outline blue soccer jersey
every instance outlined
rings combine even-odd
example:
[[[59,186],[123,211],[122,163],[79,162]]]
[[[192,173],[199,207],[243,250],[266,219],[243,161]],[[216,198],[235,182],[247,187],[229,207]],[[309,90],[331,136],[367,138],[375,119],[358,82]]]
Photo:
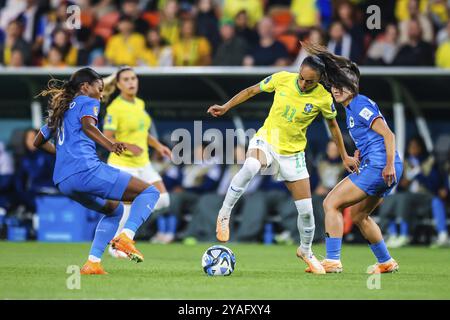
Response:
[[[361,163],[369,160],[372,165],[384,167],[386,163],[386,151],[383,137],[370,128],[376,118],[381,118],[384,122],[385,120],[376,103],[364,95],[360,94],[353,98],[350,104],[344,108],[346,112],[346,121],[349,132],[356,146],[360,151]],[[400,161],[400,159],[397,152],[395,161]]]
[[[100,101],[83,95],[79,95],[70,104],[69,109],[65,112],[62,125],[57,131],[55,136],[56,154],[56,160],[53,178],[55,185],[72,175],[95,167],[101,164],[96,152],[96,146],[94,141],[92,140],[83,132],[82,127],[81,118],[88,117],[94,118],[98,122],[98,115],[100,108]],[[43,135],[46,140],[50,139],[53,134],[46,124],[41,130]]]

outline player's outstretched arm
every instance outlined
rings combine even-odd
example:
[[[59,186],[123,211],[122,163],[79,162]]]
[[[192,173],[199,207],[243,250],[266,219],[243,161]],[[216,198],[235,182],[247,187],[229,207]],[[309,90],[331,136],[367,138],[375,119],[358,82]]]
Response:
[[[54,144],[46,140],[41,131],[39,131],[35,138],[34,142],[34,146],[51,154],[56,154],[56,149]]]
[[[123,142],[126,148],[126,150],[130,151],[134,156],[139,156],[143,151],[143,149],[138,146],[137,145]],[[104,130],[103,133],[111,142],[115,143],[119,142],[115,139],[115,131],[111,130]]]
[[[359,159],[356,157],[350,157],[347,153],[339,126],[335,118],[331,119],[327,119],[327,123],[334,141],[337,146],[343,162],[345,169],[349,172],[355,172],[353,171],[359,172]]]
[[[103,147],[110,152],[113,152],[119,155],[126,150],[126,146],[122,143],[118,142],[113,142],[106,137],[96,126],[96,120],[90,117],[83,117],[81,120],[83,132],[91,139]]]
[[[242,103],[256,95],[262,92],[259,83],[241,91],[223,105],[213,105],[208,108],[207,113],[211,114],[212,116],[217,117],[221,116],[229,110],[234,107]]]

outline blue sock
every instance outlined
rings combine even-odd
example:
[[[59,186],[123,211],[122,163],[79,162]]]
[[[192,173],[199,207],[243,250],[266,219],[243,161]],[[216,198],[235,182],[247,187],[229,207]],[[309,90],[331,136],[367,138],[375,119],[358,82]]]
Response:
[[[91,249],[89,254],[96,257],[100,259],[105,249],[114,236],[116,232],[119,225],[120,220],[122,216],[124,208],[122,202],[120,202],[119,205],[111,215],[106,215],[102,217],[97,226],[92,244]]]
[[[393,221],[391,221],[388,226],[388,232],[390,236],[396,236],[398,235],[397,228],[397,224]]]
[[[381,240],[381,241],[375,244],[371,244],[369,245],[372,251],[376,257],[378,262],[381,263],[383,263],[391,259],[391,257],[389,253],[385,243],[384,240]]]
[[[326,244],[326,258],[329,259],[336,260],[340,260],[340,256],[342,243],[342,238],[335,238],[327,237],[325,238]]]
[[[137,196],[132,203],[128,220],[125,224],[124,229],[128,229],[136,232],[141,225],[148,219],[151,214],[158,199],[160,194],[157,188],[153,186],[150,186]]]
[[[167,233],[174,234],[176,233],[177,225],[177,217],[174,215],[172,214],[167,217],[168,222],[167,223],[168,228],[167,229]]]
[[[408,228],[409,230],[409,226],[407,222],[402,220],[400,223],[400,235],[403,236],[407,236],[409,235]]]
[[[157,231],[161,233],[165,233],[167,229],[166,217],[165,216],[160,214],[157,218]]]
[[[441,233],[442,232],[447,232],[446,217],[446,212],[444,202],[438,197],[434,197],[432,201],[432,212],[436,227],[437,232]]]

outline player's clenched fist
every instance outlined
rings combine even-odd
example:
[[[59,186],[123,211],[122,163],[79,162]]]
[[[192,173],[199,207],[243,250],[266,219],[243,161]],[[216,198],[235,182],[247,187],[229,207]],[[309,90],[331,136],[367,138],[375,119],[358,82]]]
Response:
[[[227,112],[227,108],[225,106],[217,105],[217,104],[208,108],[207,114],[208,113],[212,115],[212,116],[217,117],[221,116]]]
[[[110,152],[114,152],[115,154],[119,155],[127,149],[124,143],[116,142],[111,145]]]

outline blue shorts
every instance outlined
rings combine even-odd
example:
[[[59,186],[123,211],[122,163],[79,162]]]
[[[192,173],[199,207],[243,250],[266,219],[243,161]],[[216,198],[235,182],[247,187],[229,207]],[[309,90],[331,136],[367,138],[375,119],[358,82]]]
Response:
[[[383,167],[374,166],[369,163],[364,164],[360,168],[360,174],[353,173],[349,175],[350,180],[358,187],[366,193],[371,196],[375,196],[384,197],[390,193],[400,180],[403,170],[403,166],[402,162],[396,162],[395,165],[396,174],[396,178],[397,182],[395,182],[389,187],[385,182],[382,176]]]
[[[132,176],[128,173],[112,167],[106,164],[102,163],[99,166],[85,171],[74,174],[57,184],[58,189],[65,195],[92,209],[92,205],[83,202],[89,202],[97,198],[116,200],[121,200],[124,193]]]

